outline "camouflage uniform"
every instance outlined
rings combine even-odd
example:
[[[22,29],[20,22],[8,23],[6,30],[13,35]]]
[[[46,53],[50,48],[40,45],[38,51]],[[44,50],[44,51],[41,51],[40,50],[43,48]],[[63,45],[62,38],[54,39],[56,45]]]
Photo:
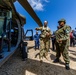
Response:
[[[56,55],[57,59],[58,58],[61,56],[61,52],[62,53],[64,61],[66,62],[64,63],[69,63],[70,62],[68,53],[69,43],[69,36],[70,30],[70,26],[64,25],[63,27],[57,30],[55,34],[56,38],[56,44],[58,44],[57,47],[56,52],[57,50]],[[59,42],[60,38],[62,41],[63,42]]]
[[[48,54],[49,46],[49,41],[51,40],[49,40],[51,36],[51,32],[49,28],[47,27],[44,27],[44,26],[36,29],[41,31],[40,40],[40,56],[39,57],[40,59],[44,57],[46,58],[47,54]],[[47,31],[50,35],[49,36],[45,35],[47,34]]]

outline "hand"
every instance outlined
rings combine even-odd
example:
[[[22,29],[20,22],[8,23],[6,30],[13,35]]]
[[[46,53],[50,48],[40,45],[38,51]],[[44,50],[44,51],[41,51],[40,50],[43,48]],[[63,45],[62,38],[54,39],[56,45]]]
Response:
[[[35,28],[35,30],[38,30],[38,28]]]
[[[62,40],[60,38],[59,43],[62,43]]]
[[[48,37],[50,35],[47,31],[46,36]]]

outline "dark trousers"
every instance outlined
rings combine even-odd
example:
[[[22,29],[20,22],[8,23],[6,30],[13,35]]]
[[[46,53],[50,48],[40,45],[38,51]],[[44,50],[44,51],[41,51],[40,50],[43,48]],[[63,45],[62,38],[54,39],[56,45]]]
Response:
[[[75,45],[75,41],[74,38],[70,38],[70,46],[74,46]]]
[[[52,49],[55,50],[55,40],[52,40]]]

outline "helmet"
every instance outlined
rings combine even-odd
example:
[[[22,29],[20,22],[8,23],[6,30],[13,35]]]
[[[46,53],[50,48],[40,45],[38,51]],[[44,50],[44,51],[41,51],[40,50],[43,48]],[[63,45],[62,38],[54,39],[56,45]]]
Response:
[[[59,23],[62,22],[66,23],[66,20],[65,19],[61,19],[57,22]]]

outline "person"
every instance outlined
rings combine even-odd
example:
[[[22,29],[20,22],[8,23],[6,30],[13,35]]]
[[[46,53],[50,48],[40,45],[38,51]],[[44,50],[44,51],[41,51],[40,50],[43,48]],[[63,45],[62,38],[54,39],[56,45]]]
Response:
[[[59,49],[59,45],[57,41],[56,42],[56,37],[54,32],[55,39],[55,41],[56,53]],[[57,30],[55,32],[57,32],[60,28],[60,26],[57,26]]]
[[[45,59],[48,54],[49,48],[49,44],[51,43],[49,43],[51,35],[51,31],[49,27],[47,26],[48,22],[49,21],[44,21],[44,23],[43,27],[36,28],[36,30],[40,30],[41,31],[40,40],[40,50],[39,57],[41,62],[42,60],[42,58],[45,57]]]
[[[35,36],[34,34],[35,46],[35,50],[36,50],[37,46],[39,50],[39,43],[40,35],[39,35],[37,30]]]
[[[75,46],[76,44],[76,27],[73,34],[75,38],[74,43]]]
[[[51,37],[52,41],[52,50],[55,50],[55,33],[54,31]]]
[[[70,33],[70,46],[73,46],[74,48],[75,44],[75,39],[74,35],[74,31],[73,29]]]
[[[66,20],[64,19],[62,19],[58,21],[60,28],[61,29],[59,29],[55,32],[56,40],[57,43],[59,47],[60,48],[55,50],[57,50],[56,53],[56,59],[52,62],[56,63],[59,62],[59,59],[61,55],[61,53],[65,62],[65,67],[68,71],[70,69],[69,65],[70,61],[68,51],[69,47],[69,43],[70,35],[69,37],[70,30],[71,32],[70,26],[66,25]]]
[[[22,25],[21,29],[22,33],[21,31],[21,40],[20,47],[19,45],[22,55],[22,60],[25,61],[27,60],[28,56],[28,51],[27,46],[28,44],[25,40],[24,29]]]

